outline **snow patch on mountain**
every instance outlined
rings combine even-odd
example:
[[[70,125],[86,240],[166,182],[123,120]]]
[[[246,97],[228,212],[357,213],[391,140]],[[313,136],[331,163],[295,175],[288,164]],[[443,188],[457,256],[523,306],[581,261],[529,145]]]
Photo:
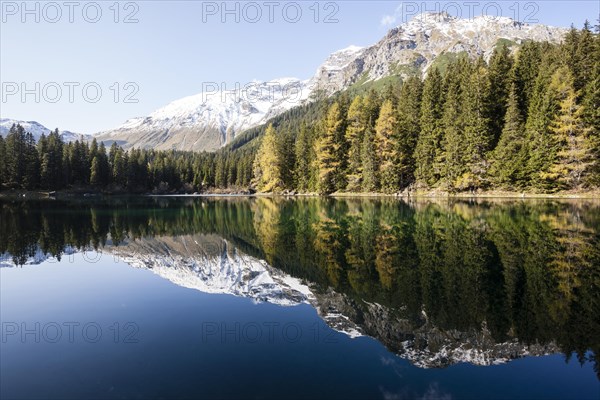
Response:
[[[47,136],[51,133],[51,130],[47,128],[38,122],[34,121],[24,121],[5,118],[0,118],[0,136],[5,137],[9,134],[10,129],[13,124],[20,124],[26,131],[31,133],[37,142],[43,134]],[[91,138],[91,136],[64,130],[59,132],[62,138],[66,142],[73,142],[77,140],[87,140]]]

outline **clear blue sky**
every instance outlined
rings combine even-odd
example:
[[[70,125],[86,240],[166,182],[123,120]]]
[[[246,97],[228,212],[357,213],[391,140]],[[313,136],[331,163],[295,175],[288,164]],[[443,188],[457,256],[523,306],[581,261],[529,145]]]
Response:
[[[102,14],[97,17],[95,4],[85,1],[75,1],[76,6],[65,6],[63,0],[57,0],[58,8],[45,2],[28,2],[27,6],[33,13],[27,14],[20,1],[1,1],[0,56],[0,79],[3,91],[0,106],[0,117],[37,121],[51,128],[57,127],[83,133],[92,133],[117,126],[130,117],[143,116],[175,99],[202,92],[203,82],[216,82],[230,89],[238,82],[243,85],[255,79],[266,80],[281,77],[308,78],[331,52],[352,45],[367,46],[376,42],[392,27],[410,17],[414,9],[424,10],[423,2],[377,1],[346,1],[326,2],[302,1],[295,2],[279,1],[257,1],[249,6],[247,2],[157,1],[120,2],[114,7],[114,1],[96,1]],[[441,9],[453,2],[466,18],[471,7],[478,16],[486,6],[488,14],[512,17],[518,8],[520,21],[531,15],[530,20],[550,25],[567,27],[573,24],[580,27],[586,18],[596,24],[600,10],[598,1],[539,1],[536,8],[512,1],[478,2],[476,6],[468,6],[466,1],[425,3],[427,10]],[[31,93],[22,99],[22,82],[27,89],[40,94],[39,103]],[[140,90],[131,97],[138,103],[124,103],[124,96],[133,93],[136,87]],[[70,103],[69,84],[63,82],[76,82],[80,86],[72,86],[73,96]],[[88,101],[84,96],[83,85],[92,82],[87,89]],[[116,81],[119,85],[119,98],[115,103]],[[128,15],[137,22],[123,23]],[[448,6],[448,11],[455,15],[457,8]],[[101,96],[96,96],[97,86],[103,91]],[[235,11],[226,15],[224,7]],[[134,82],[134,86],[125,87],[126,82]],[[302,16],[296,17],[298,7]],[[97,97],[98,103],[89,102]]]

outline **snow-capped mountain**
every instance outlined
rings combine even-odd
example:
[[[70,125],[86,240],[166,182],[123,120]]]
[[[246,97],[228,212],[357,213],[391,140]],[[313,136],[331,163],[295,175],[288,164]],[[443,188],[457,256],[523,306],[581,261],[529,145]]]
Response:
[[[47,136],[52,131],[36,121],[24,121],[5,118],[0,118],[0,136],[5,137],[7,136],[13,124],[20,124],[27,132],[31,132],[37,142],[42,135],[43,134]],[[80,134],[64,130],[59,132],[64,142],[72,142],[78,140],[87,140],[91,138],[89,135]]]
[[[414,17],[411,21],[390,30],[386,36],[376,44],[365,48],[353,46],[332,53],[317,70],[314,76],[304,81],[291,78],[277,79],[267,82],[253,82],[245,87],[229,90],[205,92],[175,101],[145,117],[131,119],[115,129],[98,133],[98,139],[109,143],[114,141],[126,147],[191,150],[215,150],[230,142],[235,136],[245,130],[262,124],[285,111],[310,100],[317,95],[329,95],[352,86],[394,75],[405,77],[409,75],[423,74],[443,56],[450,53],[464,53],[471,57],[482,55],[488,59],[496,46],[502,42],[514,48],[526,40],[559,42],[567,29],[520,23],[509,18],[480,16],[470,19],[459,19],[444,13],[427,13]]]
[[[326,69],[319,70],[313,80],[314,84],[326,87],[329,93],[345,89],[358,82],[364,83],[393,75],[407,76],[414,74],[423,74],[442,57],[449,53],[464,53],[472,58],[483,56],[487,61],[498,44],[504,44],[512,48],[518,46],[527,40],[557,42],[561,41],[568,29],[552,27],[538,24],[533,25],[517,22],[509,18],[483,16],[467,19],[453,17],[446,13],[423,13],[404,24],[390,30],[386,36],[376,44],[356,52],[354,59],[346,63],[343,68],[332,73]]]
[[[97,133],[98,139],[107,142],[115,141],[125,147],[189,150],[215,150],[227,143],[238,133],[255,126],[262,124],[271,118],[299,104],[307,98],[308,93],[305,89],[306,83],[294,78],[283,78],[265,82],[257,81],[225,91],[212,90],[177,100],[145,117],[131,119],[112,131]]]

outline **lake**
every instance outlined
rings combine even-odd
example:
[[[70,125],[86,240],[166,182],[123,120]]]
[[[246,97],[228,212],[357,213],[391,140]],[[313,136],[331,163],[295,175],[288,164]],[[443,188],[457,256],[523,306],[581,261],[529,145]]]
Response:
[[[284,398],[397,399],[512,398],[599,399],[600,392],[598,353],[600,349],[600,201],[516,200],[433,200],[294,198],[117,197],[35,201],[0,200],[0,398]]]

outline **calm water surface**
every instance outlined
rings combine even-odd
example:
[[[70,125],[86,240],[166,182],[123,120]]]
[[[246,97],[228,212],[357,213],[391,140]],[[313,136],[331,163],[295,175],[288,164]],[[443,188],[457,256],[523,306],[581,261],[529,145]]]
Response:
[[[600,203],[579,201],[417,201],[360,199],[182,198],[116,198],[63,201],[0,201],[0,398],[27,398],[444,398],[599,398],[600,302]]]

